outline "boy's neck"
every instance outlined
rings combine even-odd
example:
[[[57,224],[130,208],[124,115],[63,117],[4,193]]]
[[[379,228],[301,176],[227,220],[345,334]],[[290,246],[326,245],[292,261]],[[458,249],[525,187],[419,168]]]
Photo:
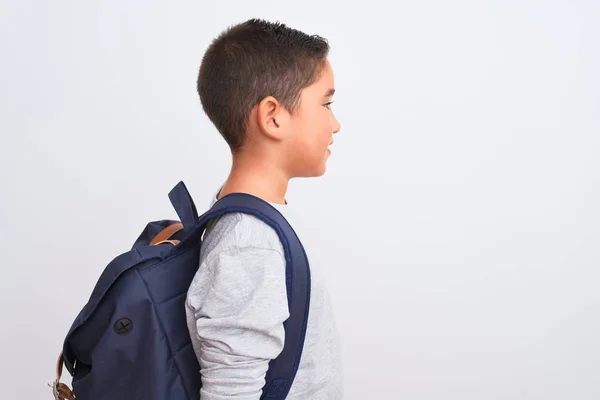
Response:
[[[227,179],[218,195],[218,199],[230,193],[245,193],[253,195],[260,198],[265,201],[278,204],[286,204],[286,195],[289,182],[289,178],[279,167],[251,155],[234,155],[231,170]]]

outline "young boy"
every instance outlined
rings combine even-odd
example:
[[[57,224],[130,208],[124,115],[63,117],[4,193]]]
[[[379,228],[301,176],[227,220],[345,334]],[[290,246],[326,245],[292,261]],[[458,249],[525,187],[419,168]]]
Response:
[[[329,48],[326,39],[309,35],[281,24],[254,19],[229,28],[214,40],[203,57],[197,83],[202,107],[232,150],[232,170],[212,202],[232,192],[249,193],[271,203],[292,223],[286,197],[289,180],[296,177],[316,177],[324,174],[333,136],[341,128],[331,109],[334,86],[333,72],[327,59]],[[257,218],[244,214],[226,214],[210,224],[205,234],[198,271],[189,289],[186,305],[190,334],[201,369],[202,379],[201,400],[259,400],[270,361],[276,358],[283,348],[285,337],[283,324],[289,316],[286,292],[285,259],[282,245],[276,232]],[[287,399],[304,400],[335,400],[343,397],[339,340],[327,293],[317,274],[313,273],[308,324],[301,361]],[[311,272],[319,267],[311,263]]]

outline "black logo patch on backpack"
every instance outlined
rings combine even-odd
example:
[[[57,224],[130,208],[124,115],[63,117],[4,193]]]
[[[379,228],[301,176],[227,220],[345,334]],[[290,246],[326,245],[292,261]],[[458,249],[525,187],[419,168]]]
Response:
[[[133,328],[133,322],[131,319],[124,317],[126,318],[119,318],[114,325],[114,329],[117,334],[121,335],[125,335],[131,332]]]

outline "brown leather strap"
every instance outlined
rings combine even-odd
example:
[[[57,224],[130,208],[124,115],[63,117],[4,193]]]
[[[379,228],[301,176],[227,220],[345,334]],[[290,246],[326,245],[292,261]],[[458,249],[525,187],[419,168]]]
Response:
[[[169,240],[171,236],[183,229],[183,225],[180,223],[175,223],[168,226],[161,231],[151,240],[150,245],[156,245],[164,242],[165,241]]]
[[[60,379],[62,375],[63,367],[63,353],[60,351],[56,366],[56,379],[53,386],[52,386],[55,397],[60,400],[74,400],[75,396],[71,389],[67,385],[60,383]]]
[[[62,375],[63,367],[63,355],[62,350],[59,354],[59,355],[56,366],[56,381],[57,383],[60,379]]]
[[[75,400],[75,396],[74,394],[68,386],[62,383],[58,383],[57,386],[56,390],[58,393],[58,399],[61,400]]]

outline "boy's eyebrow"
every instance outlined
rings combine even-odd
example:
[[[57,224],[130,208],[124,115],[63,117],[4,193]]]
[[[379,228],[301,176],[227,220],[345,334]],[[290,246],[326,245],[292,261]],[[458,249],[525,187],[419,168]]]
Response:
[[[336,90],[332,88],[328,90],[324,97],[330,97],[334,95],[335,91]]]

